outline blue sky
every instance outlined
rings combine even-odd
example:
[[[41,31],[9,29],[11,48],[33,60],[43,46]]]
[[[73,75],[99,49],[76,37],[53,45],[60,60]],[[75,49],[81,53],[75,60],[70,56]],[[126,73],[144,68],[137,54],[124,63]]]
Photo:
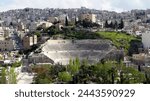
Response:
[[[13,0],[0,0],[0,6],[4,6],[13,2]]]
[[[28,7],[39,8],[70,8],[78,8],[82,6],[90,8],[94,8],[100,10],[112,10],[120,12],[121,11],[125,11],[133,9],[145,9],[150,8],[150,0],[0,0],[0,11],[4,11],[12,9],[24,8]]]

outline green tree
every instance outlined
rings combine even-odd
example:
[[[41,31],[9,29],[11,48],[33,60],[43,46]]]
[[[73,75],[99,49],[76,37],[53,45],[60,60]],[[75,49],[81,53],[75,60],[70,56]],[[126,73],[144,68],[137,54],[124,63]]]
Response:
[[[144,83],[146,84],[150,84],[150,68],[146,67],[143,69],[143,71],[145,75],[145,79],[146,79]]]
[[[8,83],[11,84],[16,84],[17,82],[17,78],[16,80],[17,76],[15,72],[15,69],[14,68],[10,68],[10,71],[8,73]]]
[[[128,84],[132,84],[139,83],[143,83],[145,80],[144,74],[135,69],[131,67],[125,68],[127,67],[124,67],[121,72],[121,77],[120,75],[121,79],[120,77],[121,82],[119,83]]]
[[[58,75],[58,77],[61,82],[66,82],[64,83],[71,81],[72,79],[72,77],[70,73],[68,72],[63,71],[65,72],[60,72]]]
[[[40,37],[41,35],[42,34],[38,31],[37,30],[34,34],[38,36],[36,37]]]
[[[118,23],[115,19],[114,28],[115,29],[117,30],[118,28]]]
[[[77,19],[75,15],[75,25],[77,25]]]
[[[47,31],[49,35],[55,35],[59,33],[60,31],[54,26],[52,26],[48,28]]]
[[[68,26],[69,24],[67,16],[66,15],[65,22],[65,26]]]
[[[102,84],[112,84],[116,83],[121,84],[125,84],[144,83],[148,83],[146,82],[145,81],[145,76],[147,81],[149,77],[148,73],[145,72],[146,75],[143,74],[143,73],[132,67],[126,67],[121,60],[120,62],[114,61],[106,61],[101,63],[101,62],[96,64],[90,65],[88,63],[88,61],[87,61],[80,63],[79,59],[77,58],[74,60],[70,60],[69,66],[68,64],[67,66],[59,65],[47,66],[39,68],[34,68],[36,69],[35,74],[36,72],[36,75],[34,79],[35,83],[39,84],[46,83],[62,83],[85,84],[93,83]]]
[[[105,28],[108,28],[109,26],[107,19],[105,22]]]
[[[113,22],[111,21],[110,25],[109,23],[109,28],[113,28],[114,26]]]
[[[124,27],[124,22],[122,18],[118,27],[119,29],[123,29]]]
[[[145,81],[145,77],[143,73],[138,71],[139,70],[132,67],[126,67],[122,62],[119,64],[117,64],[117,68],[119,75],[119,82],[117,83],[122,84],[128,84],[143,83]]]
[[[17,68],[15,67],[20,67],[21,66],[21,62],[16,62],[12,64],[12,67]]]
[[[47,84],[52,83],[52,75],[51,77],[50,73],[52,69],[52,66],[50,65],[38,65],[40,66],[36,66],[32,67],[32,72],[34,72],[36,74],[33,79],[33,83],[36,84]]]
[[[2,84],[6,84],[7,83],[6,76],[6,69],[4,67],[1,72],[1,76],[0,83]]]
[[[77,73],[79,70],[80,66],[80,62],[79,58],[74,59],[76,60],[70,60],[68,67],[67,67],[69,72],[73,75]]]
[[[14,25],[13,22],[10,22],[10,26],[13,26]]]
[[[46,73],[41,73],[36,75],[33,80],[34,82],[32,83],[37,84],[48,84],[52,83],[52,80],[50,76],[45,72]]]
[[[117,78],[118,77],[116,67],[115,69],[115,64],[113,62],[109,61],[108,61],[103,64],[100,63],[96,65],[96,68],[98,69],[94,70],[99,72],[96,72],[97,76],[97,78],[99,78],[97,82],[103,84],[109,84],[114,83]]]

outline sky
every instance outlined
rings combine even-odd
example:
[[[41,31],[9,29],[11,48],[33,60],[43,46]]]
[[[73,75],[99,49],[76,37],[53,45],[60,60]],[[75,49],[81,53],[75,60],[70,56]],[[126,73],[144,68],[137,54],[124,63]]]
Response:
[[[100,10],[107,10],[120,12],[124,11],[128,11],[134,9],[146,9],[150,8],[150,0],[0,0],[0,11],[5,11],[13,9],[20,9],[29,7],[30,8],[80,8],[81,6],[84,7]]]

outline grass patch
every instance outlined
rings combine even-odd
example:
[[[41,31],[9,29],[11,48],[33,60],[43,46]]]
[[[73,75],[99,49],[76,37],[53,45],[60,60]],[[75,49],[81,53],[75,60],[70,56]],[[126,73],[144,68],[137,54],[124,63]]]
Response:
[[[127,51],[128,53],[128,49],[129,51],[131,41],[136,40],[136,41],[140,41],[142,40],[134,36],[126,34],[127,33],[117,32],[97,32],[98,36],[99,34],[101,38],[111,40],[112,41],[114,46],[115,46],[119,49],[120,48],[124,48],[126,53]]]

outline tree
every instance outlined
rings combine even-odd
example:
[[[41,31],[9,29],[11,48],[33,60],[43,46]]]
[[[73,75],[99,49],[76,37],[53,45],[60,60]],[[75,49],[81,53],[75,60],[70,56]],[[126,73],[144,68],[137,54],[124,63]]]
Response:
[[[77,19],[75,15],[75,25],[77,25]]]
[[[110,61],[108,61],[103,64],[100,63],[96,65],[97,67],[95,68],[97,68],[96,72],[98,70],[97,74],[97,78],[99,78],[97,82],[103,84],[110,84],[115,82],[117,78],[118,77],[116,68],[114,63]]]
[[[143,83],[148,84],[150,84],[150,68],[145,67],[144,69],[143,67],[143,71],[145,75],[145,82]]]
[[[40,37],[41,35],[42,34],[38,31],[37,30],[34,34],[38,36],[36,37]]]
[[[65,22],[65,26],[68,26],[69,24],[67,16],[66,15]]]
[[[12,64],[12,67],[17,68],[15,67],[20,67],[21,66],[21,62],[16,62]]]
[[[52,83],[63,83],[82,84],[87,84],[91,83],[102,84],[112,84],[116,83],[121,84],[126,84],[143,83],[147,83],[150,81],[146,82],[145,81],[145,77],[147,81],[148,79],[149,81],[149,73],[146,73],[148,71],[146,70],[145,75],[141,72],[140,72],[136,69],[132,67],[127,67],[123,64],[122,60],[121,62],[113,61],[106,61],[102,63],[100,62],[96,64],[90,65],[89,65],[87,61],[84,62],[80,64],[80,62],[78,58],[74,59],[76,60],[70,60],[70,62],[68,66],[58,65],[44,67],[38,68],[36,68],[36,75],[34,79],[34,83],[38,84],[47,83],[45,84]]]
[[[32,83],[39,84],[48,84],[52,83],[52,79],[51,78],[47,73],[46,71],[45,73],[41,73],[36,75],[33,80],[34,82]]]
[[[116,20],[114,24],[114,29],[118,30],[116,29],[118,29],[118,24]]]
[[[0,83],[2,84],[6,84],[7,83],[6,76],[6,69],[4,67],[1,72],[1,76]]]
[[[100,25],[96,23],[94,23],[88,20],[89,19],[83,19],[85,20],[80,21],[82,20],[77,21],[76,25],[79,26],[83,26],[81,27],[87,28],[98,27],[96,28],[100,27]]]
[[[126,84],[130,84],[139,83],[143,83],[145,80],[144,74],[135,69],[131,67],[126,68],[125,66],[122,70],[122,79],[121,77],[122,81],[121,83]]]
[[[47,28],[47,33],[50,35],[55,35],[59,33],[60,32],[59,29],[58,29],[54,26],[50,26],[52,27]]]
[[[118,27],[119,29],[123,29],[124,27],[124,22],[122,18]]]
[[[76,60],[70,60],[68,67],[67,67],[69,72],[73,75],[77,73],[79,70],[80,66],[80,62],[79,58],[74,59]]]
[[[51,65],[42,65],[40,66],[36,66],[32,68],[32,72],[34,72],[36,74],[34,78],[33,79],[33,83],[38,84],[47,84],[52,83],[52,76],[50,76],[50,72],[52,69]]]
[[[108,28],[109,26],[107,19],[105,22],[105,28]]]
[[[66,83],[72,80],[72,77],[70,73],[68,72],[67,72],[63,71],[65,72],[60,72],[58,75],[59,80],[62,82],[66,82]]]
[[[13,22],[10,22],[10,26],[13,26]]]
[[[82,21],[82,26],[85,28],[92,27],[92,23],[89,21],[87,20],[89,19],[86,19]]]
[[[117,83],[122,84],[131,84],[140,83],[144,83],[145,79],[145,77],[143,73],[138,71],[139,70],[132,67],[126,67],[122,62],[116,66],[118,67],[117,68],[119,72],[119,82]]]
[[[109,23],[109,28],[113,28],[113,25],[114,27],[112,20],[110,24]]]
[[[73,83],[74,83],[77,84],[75,83],[82,84],[86,84],[91,81],[90,78],[91,74],[92,76],[91,71],[93,70],[90,70],[90,66],[89,66],[85,64],[86,65],[81,65],[79,72],[77,72],[73,77],[73,81],[74,79]]]
[[[142,48],[142,44],[141,40],[132,40],[128,43],[130,44],[128,51],[128,55],[131,56],[133,55],[131,54],[139,54],[139,48]]]
[[[14,68],[10,68],[10,71],[8,73],[8,83],[11,84],[16,84],[17,82],[17,78],[16,80],[17,76],[15,72],[15,69]]]

